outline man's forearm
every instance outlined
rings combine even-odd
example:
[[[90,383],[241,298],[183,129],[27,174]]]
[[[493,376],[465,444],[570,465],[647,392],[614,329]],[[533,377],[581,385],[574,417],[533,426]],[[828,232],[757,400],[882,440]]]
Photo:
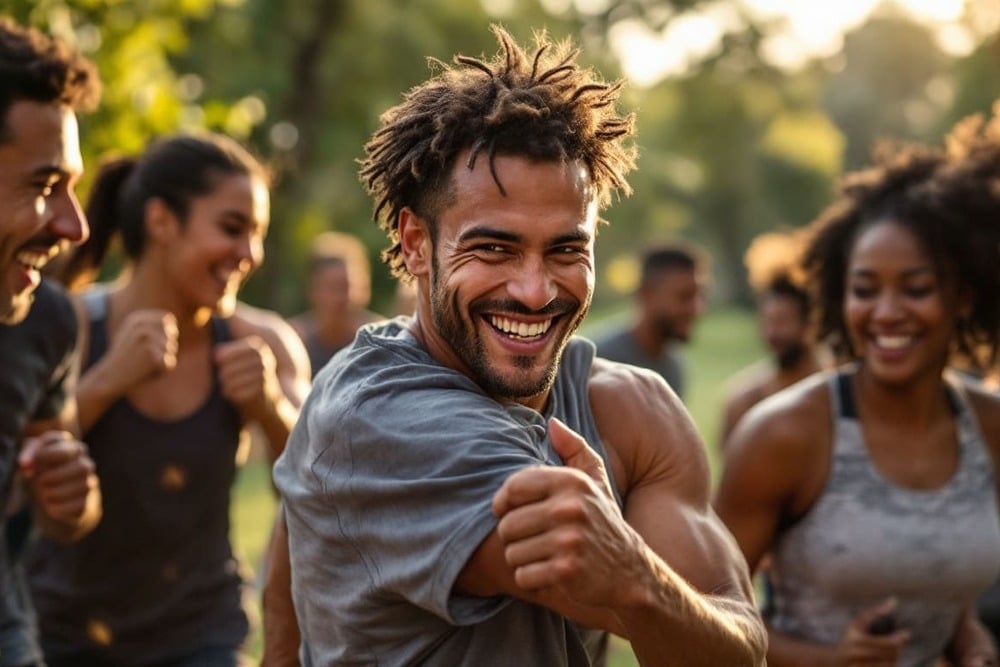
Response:
[[[625,607],[616,610],[641,665],[689,667],[713,667],[719,665],[756,667],[764,664],[767,644],[766,631],[753,602],[730,596],[701,594],[650,553],[650,567],[653,580],[647,586],[637,587],[638,593],[633,601]]]

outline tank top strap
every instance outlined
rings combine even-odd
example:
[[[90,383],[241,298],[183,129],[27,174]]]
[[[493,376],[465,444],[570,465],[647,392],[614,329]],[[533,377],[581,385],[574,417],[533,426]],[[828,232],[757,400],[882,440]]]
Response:
[[[832,412],[835,420],[844,419],[851,419],[856,420],[858,416],[849,375],[843,369],[830,374],[828,378]]]
[[[590,404],[589,387],[589,380],[596,349],[593,343],[581,337],[573,337],[565,348],[555,384],[550,395],[550,402],[546,417],[555,415],[580,434],[595,450],[602,458],[609,473],[612,469],[610,460],[596,423]],[[620,508],[625,506],[617,486],[612,483],[612,491]]]
[[[83,370],[88,369],[102,357],[106,350],[108,343],[107,320],[110,307],[110,290],[103,286],[96,286],[82,294],[80,298],[89,321],[88,325],[89,339],[87,347],[87,354],[83,364]]]
[[[977,416],[970,402],[965,388],[960,377],[949,372],[945,377],[947,395],[955,415],[957,436],[961,453],[960,464],[963,469],[976,469],[987,470],[994,474],[994,466]]]

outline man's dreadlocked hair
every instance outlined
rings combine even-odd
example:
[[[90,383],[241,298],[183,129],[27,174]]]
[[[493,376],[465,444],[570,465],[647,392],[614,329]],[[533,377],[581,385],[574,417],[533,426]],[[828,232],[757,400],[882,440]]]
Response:
[[[433,59],[442,72],[407,92],[403,102],[381,115],[381,126],[365,146],[366,156],[359,174],[376,201],[374,215],[392,243],[382,256],[394,275],[406,279],[408,274],[402,260],[398,232],[398,213],[407,206],[429,223],[433,236],[436,216],[451,199],[450,173],[457,154],[471,148],[468,167],[472,168],[478,155],[485,152],[497,187],[504,192],[494,170],[495,155],[513,155],[542,160],[582,161],[589,171],[599,207],[609,204],[613,190],[626,195],[632,192],[624,177],[634,167],[635,149],[622,143],[634,130],[634,115],[617,116],[614,107],[623,82],[607,84],[597,79],[595,74],[574,64],[578,54],[567,41],[551,44],[543,33],[536,35],[537,51],[530,58],[501,26],[491,27],[502,48],[491,62],[459,55],[454,58],[455,67]]]
[[[64,104],[77,111],[89,111],[95,106],[100,95],[100,81],[94,65],[60,40],[48,37],[36,29],[21,27],[9,18],[0,17],[0,143],[10,140],[6,120],[8,110],[17,101],[26,100],[35,102]]]
[[[953,338],[953,357],[981,369],[995,363],[1000,340],[1000,153],[1000,117],[987,122],[976,116],[957,124],[946,141],[946,149],[882,144],[876,151],[874,167],[845,176],[836,199],[810,226],[811,236],[801,262],[818,308],[818,335],[830,341],[838,353],[845,358],[852,354],[843,316],[847,263],[855,241],[865,227],[889,220],[911,230],[933,262],[940,276],[954,280],[959,294],[970,299],[972,311],[959,322]]]

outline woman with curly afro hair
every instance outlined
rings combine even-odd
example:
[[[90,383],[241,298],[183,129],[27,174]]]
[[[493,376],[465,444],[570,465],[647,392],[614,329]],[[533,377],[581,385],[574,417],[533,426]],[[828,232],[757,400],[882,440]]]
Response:
[[[812,223],[801,263],[814,301],[818,335],[837,351],[843,364],[767,399],[749,412],[733,433],[715,505],[754,569],[766,553],[772,554],[773,601],[768,614],[770,665],[931,665],[944,656],[956,665],[996,665],[996,650],[975,614],[975,600],[1000,573],[1000,543],[995,466],[1000,453],[1000,399],[953,370],[958,365],[988,368],[997,358],[1000,322],[1000,119],[973,118],[956,126],[943,149],[885,146],[877,151],[874,167],[845,176],[835,201]]]

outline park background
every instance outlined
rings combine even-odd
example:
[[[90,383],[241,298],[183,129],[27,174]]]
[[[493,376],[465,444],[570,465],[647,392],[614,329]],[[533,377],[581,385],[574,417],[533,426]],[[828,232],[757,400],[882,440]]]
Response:
[[[89,174],[79,188],[83,198],[102,155],[139,152],[152,136],[202,127],[227,133],[251,146],[276,172],[266,262],[243,290],[244,300],[290,316],[304,308],[305,257],[312,237],[328,228],[353,233],[365,240],[373,263],[373,308],[389,311],[393,282],[377,259],[385,239],[371,220],[371,206],[357,178],[357,160],[381,113],[429,75],[427,55],[446,61],[455,53],[491,56],[497,49],[487,25],[501,22],[524,44],[541,27],[557,38],[570,37],[583,48],[582,60],[610,78],[627,77],[622,106],[638,111],[639,171],[630,179],[636,193],[607,210],[597,249],[598,286],[585,333],[627,316],[637,273],[635,250],[652,241],[681,237],[702,245],[712,256],[711,306],[687,351],[691,382],[687,403],[713,457],[726,377],[762,354],[754,329],[742,256],[750,240],[761,231],[802,227],[828,203],[839,173],[864,165],[877,139],[938,142],[953,122],[972,113],[987,113],[1000,92],[1000,0],[274,0],[3,0],[0,11],[67,39],[99,64],[105,92],[98,112],[81,117],[81,139]],[[257,563],[274,508],[266,464],[254,459],[242,472],[233,504],[235,540],[250,566]],[[616,654],[617,664],[633,664]]]

